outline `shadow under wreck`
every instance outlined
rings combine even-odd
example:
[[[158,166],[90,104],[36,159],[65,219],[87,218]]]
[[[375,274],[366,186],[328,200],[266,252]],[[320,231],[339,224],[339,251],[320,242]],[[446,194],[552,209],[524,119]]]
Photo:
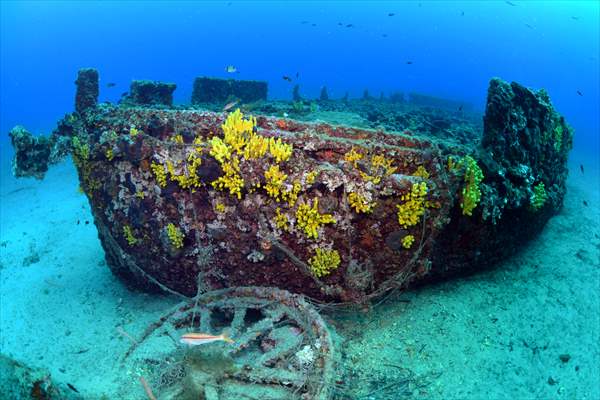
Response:
[[[548,219],[560,209],[565,192],[566,162],[572,143],[572,130],[554,109],[546,92],[492,78],[490,83],[482,133],[477,124],[463,121],[456,125],[445,111],[436,112],[436,123],[426,122],[423,113],[412,111],[393,119],[397,131],[366,129],[269,116],[293,103],[266,102],[266,83],[227,84],[215,83],[197,85],[197,90],[230,91],[213,95],[222,100],[242,89],[246,104],[223,113],[172,105],[173,84],[135,80],[130,93],[120,104],[98,103],[98,71],[83,68],[77,78],[76,111],[64,117],[49,138],[34,137],[21,126],[9,132],[16,151],[14,175],[42,177],[49,166],[71,153],[78,171],[81,187],[89,201],[110,269],[131,286],[149,291],[162,290],[188,297],[218,289],[245,286],[277,287],[324,301],[362,303],[389,290],[490,265],[509,256],[540,231]],[[339,111],[366,108],[384,117],[393,103],[375,100],[355,101],[326,99],[323,108]],[[472,140],[455,140],[463,129],[472,133]],[[210,94],[195,93],[195,98],[208,99]]]

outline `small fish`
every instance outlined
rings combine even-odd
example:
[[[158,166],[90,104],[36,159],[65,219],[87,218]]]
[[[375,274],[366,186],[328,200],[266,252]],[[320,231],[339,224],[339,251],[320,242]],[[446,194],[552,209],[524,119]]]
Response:
[[[339,26],[343,26],[344,24],[342,22],[338,22],[337,26],[338,25]]]
[[[584,168],[582,164],[580,164],[580,169],[582,174],[584,174]]]
[[[293,79],[288,76],[284,75],[283,77],[282,75],[282,79],[286,81],[291,82],[292,80]]]
[[[231,109],[237,105],[238,104],[238,100],[227,103],[224,107],[223,106],[222,112],[225,112]]]
[[[386,38],[387,36],[388,38],[388,35],[384,33],[383,35],[382,33],[382,37]]]
[[[126,92],[123,92],[121,95],[121,97],[124,97],[128,95],[130,93]]]
[[[227,343],[234,343],[234,341],[228,337],[227,333],[223,332],[222,334],[217,336],[203,333],[192,333],[187,333],[181,336],[180,343],[186,344],[192,346],[202,345],[217,341],[223,341]]]
[[[318,25],[316,23],[312,23],[311,25],[312,27],[316,27]]]
[[[409,60],[410,61],[406,61],[406,64],[409,65],[413,64],[413,62]]]
[[[531,25],[527,23],[523,24],[530,29],[534,29],[535,28]]]
[[[107,82],[106,87],[109,88],[116,86],[116,84],[111,82],[109,83],[108,84]]]
[[[238,71],[236,67],[232,65],[228,65],[225,70],[226,70],[227,73],[237,73]]]
[[[513,3],[510,1],[505,1],[505,3],[511,6],[517,6],[517,4]]]
[[[395,16],[395,13],[388,13],[389,18],[390,17]]]
[[[574,20],[577,20],[575,21],[579,20],[579,17],[575,16],[570,17]]]
[[[347,23],[346,28],[351,28],[355,25],[351,24],[348,24]]]
[[[73,391],[77,393],[79,393],[79,391],[71,384],[67,382],[67,386]]]
[[[589,205],[587,201],[585,200],[583,200],[583,205],[587,207]]]
[[[463,105],[461,105],[458,107],[458,111],[462,111],[463,109]]]
[[[299,77],[299,72],[297,72],[296,75],[296,79],[300,78]]]
[[[463,11],[461,11],[461,16],[464,16],[465,14],[465,12]]]
[[[301,24],[307,24],[310,22],[308,21],[301,21]]]
[[[581,91],[577,90],[577,94],[580,96],[583,96],[583,93]]]
[[[286,118],[290,115],[286,112],[284,112],[283,115],[284,118]]]

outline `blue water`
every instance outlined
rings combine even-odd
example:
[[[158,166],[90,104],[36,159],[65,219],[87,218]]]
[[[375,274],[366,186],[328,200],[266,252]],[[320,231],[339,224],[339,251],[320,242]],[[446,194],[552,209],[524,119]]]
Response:
[[[595,1],[526,1],[502,1],[431,2],[425,1],[389,2],[270,2],[234,1],[196,2],[75,2],[27,1],[1,2],[0,25],[0,116],[0,132],[6,132],[19,122],[35,132],[49,132],[57,119],[73,108],[73,83],[78,67],[98,67],[103,83],[114,82],[118,86],[102,89],[101,100],[116,101],[132,79],[154,79],[176,82],[175,102],[189,103],[193,78],[199,75],[226,77],[225,67],[232,64],[238,68],[237,78],[268,80],[270,98],[290,98],[291,85],[280,77],[299,73],[302,92],[307,96],[317,96],[320,87],[326,84],[332,97],[341,97],[347,91],[358,98],[366,87],[374,94],[395,91],[415,91],[470,101],[483,109],[489,79],[494,76],[516,81],[530,87],[547,89],[555,105],[576,130],[576,151],[598,143],[600,98],[599,85],[599,3]],[[1,143],[6,144],[6,136],[2,135]]]
[[[556,109],[575,130],[565,209],[551,220],[540,239],[504,268],[465,282],[452,282],[408,295],[413,300],[378,309],[363,326],[340,323],[349,359],[357,357],[356,377],[375,376],[378,367],[394,362],[426,374],[439,368],[446,374],[437,382],[449,389],[437,392],[431,386],[414,398],[448,398],[449,393],[465,399],[501,398],[532,393],[533,398],[546,398],[548,393],[570,399],[600,393],[599,348],[600,317],[598,313],[599,251],[598,179],[600,146],[600,1],[578,1],[254,1],[0,1],[0,225],[0,287],[3,336],[0,352],[47,367],[55,378],[92,392],[113,393],[119,373],[111,353],[123,354],[129,342],[114,327],[127,325],[139,333],[168,307],[164,299],[131,292],[107,270],[86,197],[76,193],[78,179],[70,160],[53,167],[44,181],[17,180],[10,175],[11,148],[7,132],[19,123],[35,134],[49,134],[63,115],[74,110],[75,80],[78,68],[95,67],[100,73],[100,101],[116,102],[134,78],[176,82],[175,104],[189,104],[195,76],[267,80],[270,99],[290,99],[293,85],[298,83],[305,98],[316,98],[325,84],[331,98],[361,97],[366,88],[372,95],[417,92],[471,103],[483,112],[489,80],[494,76],[548,92]],[[21,269],[21,260],[37,253],[41,259]],[[562,352],[574,355],[569,365],[557,359]],[[28,334],[40,330],[49,334],[36,341]],[[144,398],[141,387],[134,381],[137,398]],[[237,67],[238,73],[226,73],[228,64]],[[517,389],[502,385],[516,383]]]

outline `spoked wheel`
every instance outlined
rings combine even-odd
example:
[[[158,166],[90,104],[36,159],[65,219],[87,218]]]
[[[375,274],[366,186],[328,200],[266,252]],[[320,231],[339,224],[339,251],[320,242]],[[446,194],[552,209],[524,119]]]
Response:
[[[146,376],[158,399],[200,399],[213,400],[236,399],[313,399],[324,400],[330,398],[333,370],[334,350],[330,334],[321,316],[303,297],[276,288],[243,287],[220,290],[202,295],[198,301],[180,304],[156,323],[149,327],[141,341],[125,355],[132,359],[135,370]],[[198,332],[216,335],[227,332],[235,343],[216,342],[190,347],[179,342],[181,335],[190,332]]]

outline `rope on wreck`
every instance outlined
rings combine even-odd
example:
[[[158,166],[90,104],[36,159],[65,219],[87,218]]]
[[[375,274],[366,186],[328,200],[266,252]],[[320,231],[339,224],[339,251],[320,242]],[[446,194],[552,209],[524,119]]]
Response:
[[[327,290],[327,285],[324,284],[310,272],[310,269],[307,264],[297,257],[291,249],[284,244],[279,241],[270,233],[266,233],[265,238],[271,242],[273,246],[274,246],[288,257],[293,264],[300,268],[303,273],[307,276],[312,278],[312,279],[321,290]],[[263,232],[269,232],[266,226],[266,219],[264,215],[260,213],[259,218],[259,224]]]
[[[194,299],[194,298],[186,296],[172,289],[161,283],[156,279],[144,271],[143,269],[133,262],[133,263],[129,264],[134,267],[142,276],[157,286],[162,290],[169,293],[188,301]]]

